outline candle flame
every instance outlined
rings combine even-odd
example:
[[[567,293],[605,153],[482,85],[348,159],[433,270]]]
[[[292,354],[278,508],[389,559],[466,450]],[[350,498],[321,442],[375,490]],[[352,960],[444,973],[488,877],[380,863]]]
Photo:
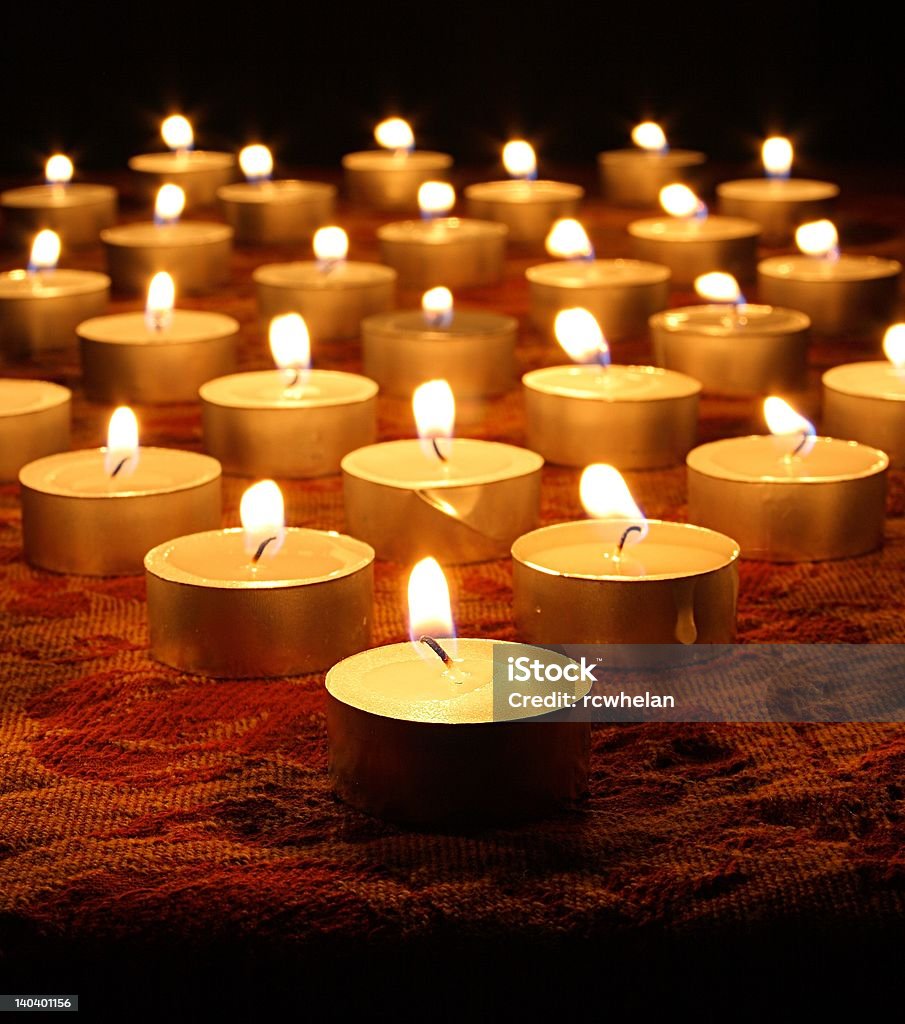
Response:
[[[62,154],[53,154],[47,161],[45,167],[45,179],[48,184],[65,184],[71,181],[74,172],[74,168],[71,160],[66,156]]]
[[[788,453],[788,457],[795,455],[806,456],[813,446],[816,434],[814,425],[798,413],[784,400],[776,396],[769,396],[764,400],[763,409],[765,420],[770,431],[774,436],[783,437],[790,436],[800,438],[798,446]]]
[[[634,500],[626,482],[620,473],[612,465],[598,463],[587,466],[582,474],[580,482],[580,498],[582,505],[589,516],[596,519],[624,520],[627,526],[638,527],[625,536],[625,544],[638,542],[646,536],[648,531],[646,518]]]
[[[905,369],[905,323],[896,323],[888,328],[884,335],[883,348],[884,353],[890,362],[898,369]]]
[[[583,258],[594,258],[594,248],[586,231],[581,223],[573,218],[560,218],[554,222],[545,240],[546,251],[554,258],[576,259]]]
[[[245,147],[239,153],[239,162],[242,172],[249,182],[259,182],[269,179],[273,170],[273,157],[268,147],[262,144],[253,144]]]
[[[709,272],[697,277],[694,282],[695,291],[700,298],[712,302],[738,304],[742,299],[742,295],[737,281],[732,275],[724,272]]]
[[[648,121],[639,124],[632,130],[631,137],[635,145],[644,150],[651,152],[664,152],[667,148],[667,142],[665,134],[660,126],[654,122]]]
[[[164,143],[171,151],[184,151],[192,148],[194,141],[192,125],[184,116],[176,114],[168,117],[162,122],[160,130]]]
[[[55,269],[59,259],[61,250],[61,242],[58,234],[50,229],[43,229],[37,233],[33,241],[31,249],[28,268],[30,272],[41,271],[47,271]]]
[[[269,343],[272,356],[277,367],[282,370],[290,371],[289,375],[293,380],[298,376],[299,372],[310,368],[311,360],[310,339],[306,323],[302,316],[297,313],[288,313],[271,318],[269,329]]]
[[[410,151],[414,146],[414,136],[411,127],[407,121],[398,117],[391,117],[380,122],[374,129],[374,137],[379,146],[386,149],[405,152]]]
[[[679,218],[687,218],[706,215],[707,210],[705,205],[688,186],[680,183],[674,183],[663,187],[659,193],[659,200],[662,207],[669,215]]]
[[[833,258],[838,255],[839,240],[837,230],[833,222],[827,219],[823,219],[804,224],[798,227],[795,234],[796,244],[803,254],[818,257]]]
[[[451,210],[455,203],[456,198],[453,186],[445,182],[429,181],[421,184],[418,191],[418,204],[422,217],[428,218],[447,213]]]
[[[145,311],[146,323],[151,330],[160,331],[169,327],[172,321],[175,298],[175,284],[170,274],[166,272],[158,272],[151,279],[148,289]]]
[[[348,253],[349,243],[348,234],[339,226],[328,226],[317,229],[313,237],[312,244],[314,253],[317,260],[322,266],[332,266],[346,259]]]
[[[557,341],[573,362],[582,363],[599,362],[604,365],[609,362],[609,347],[598,322],[590,311],[581,307],[559,310],[554,321],[554,334]]]
[[[779,136],[772,136],[763,142],[761,152],[763,165],[766,173],[769,177],[782,178],[788,177],[793,162],[794,154],[793,146],[789,139]]]
[[[452,293],[447,287],[440,286],[429,289],[422,295],[422,310],[429,325],[439,327],[448,326],[452,319],[454,306]]]
[[[414,392],[412,401],[413,411],[418,433],[426,454],[435,457],[448,457],[455,424],[455,399],[449,383],[443,379],[428,381],[418,387]]]
[[[502,153],[502,161],[505,168],[510,177],[520,179],[531,179],[537,176],[537,164],[535,152],[531,144],[524,140],[511,140],[504,145]]]
[[[424,650],[424,645],[418,643],[419,637],[444,638],[454,636],[454,626],[448,584],[442,569],[434,558],[428,557],[418,562],[411,571],[408,582],[408,601],[410,637],[422,653],[433,659],[434,655]]]
[[[185,207],[186,197],[182,188],[172,183],[168,183],[161,186],[156,195],[154,218],[156,224],[172,224],[177,222]]]
[[[244,546],[247,553],[253,557],[254,561],[276,555],[282,545],[285,534],[285,517],[283,496],[277,484],[271,479],[260,481],[249,488],[243,493],[240,503],[240,520],[244,533]]]
[[[139,432],[137,419],[133,411],[128,406],[120,406],[114,410],[109,422],[107,436],[107,444],[104,454],[105,473],[111,477],[120,480],[132,475],[137,467],[139,458]]]

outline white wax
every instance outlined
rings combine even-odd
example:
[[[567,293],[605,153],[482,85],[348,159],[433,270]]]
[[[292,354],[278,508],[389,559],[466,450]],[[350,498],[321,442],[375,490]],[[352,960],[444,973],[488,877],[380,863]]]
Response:
[[[199,392],[202,400],[213,404],[238,408],[292,409],[337,406],[365,401],[377,394],[378,386],[374,381],[360,375],[337,371],[318,370],[302,371],[299,383],[288,389],[286,371],[272,370],[239,373],[217,378],[202,385]]]
[[[212,222],[190,221],[181,221],[173,224],[156,224],[152,222],[138,222],[105,229],[101,232],[101,239],[108,244],[126,247],[154,248],[159,247],[178,247],[212,243],[230,239],[233,235],[232,229],[225,225]]]
[[[534,283],[563,288],[626,288],[634,286],[659,284],[670,279],[670,268],[645,261],[621,259],[596,260],[568,260],[543,264],[528,268],[525,273],[528,280]]]
[[[239,324],[232,318],[218,313],[190,310],[174,310],[171,321],[161,331],[150,328],[144,313],[133,312],[93,318],[79,324],[77,332],[80,336],[95,341],[113,344],[130,345],[156,345],[160,344],[201,342],[232,335],[238,330]]]
[[[342,162],[345,167],[354,170],[378,171],[382,172],[396,170],[419,171],[444,169],[452,164],[452,158],[447,154],[428,150],[418,151],[373,150],[350,153],[344,156]]]
[[[823,374],[823,384],[836,391],[859,397],[905,402],[905,368],[899,368],[886,361],[873,361],[842,365],[832,368]]]
[[[452,339],[462,339],[513,330],[516,326],[513,318],[495,313],[479,311],[455,311],[450,322],[444,325],[431,323],[423,311],[407,310],[373,315],[368,324],[373,327],[379,327],[381,332],[390,332],[439,340],[445,337]]]
[[[562,182],[543,180],[503,180],[470,185],[464,192],[469,199],[490,202],[510,203],[517,205],[552,203],[571,199],[580,200],[584,194],[580,186]]]
[[[290,179],[285,180],[233,183],[221,186],[218,192],[218,197],[226,201],[256,205],[290,205],[310,200],[319,200],[327,198],[335,192],[334,187],[327,184]]]
[[[701,389],[699,382],[681,373],[651,366],[613,365],[606,367],[595,365],[562,365],[531,371],[522,378],[525,386],[544,393],[594,401],[613,402],[651,401],[682,398],[698,394]]]
[[[813,447],[805,455],[793,456],[793,452],[801,437],[757,435],[725,439],[701,445],[690,452],[687,458],[688,467],[705,475],[734,481],[765,482],[783,484],[822,483],[846,481],[870,476],[884,469],[888,463],[886,455],[876,449],[855,442],[823,437],[815,437]]]
[[[635,221],[628,225],[628,232],[636,237],[652,240],[679,242],[722,241],[752,237],[760,234],[760,227],[752,221],[741,218],[714,215],[701,218],[685,218],[667,217],[647,218]]]
[[[446,245],[460,242],[493,238],[503,235],[506,231],[506,227],[495,222],[455,217],[442,217],[429,220],[411,220],[395,222],[383,226],[378,229],[378,237],[386,241],[432,245]]]
[[[874,280],[894,276],[901,272],[902,266],[898,261],[879,257],[842,254],[836,259],[820,258],[803,255],[794,254],[767,258],[758,264],[758,272],[767,276],[805,282],[841,282]]]
[[[267,546],[257,563],[251,561],[257,545],[253,540],[249,548],[244,529],[236,528],[193,534],[175,539],[155,549],[153,563],[146,561],[146,567],[162,578],[187,585],[218,588],[267,589],[318,583],[352,574],[367,566],[374,559],[373,549],[362,542],[338,533],[299,528],[286,528],[279,548],[274,541]]]
[[[65,269],[43,270],[30,273],[24,270],[15,270],[0,274],[0,299],[32,299],[53,298],[86,294],[107,289],[111,280],[104,274],[88,271]]]
[[[39,459],[25,466],[20,473],[21,483],[33,490],[64,497],[103,498],[113,497],[122,498],[160,494],[196,487],[220,477],[220,464],[214,459],[205,455],[173,449],[142,447],[139,451],[138,465],[130,475],[126,475],[127,466],[117,477],[111,477],[105,469],[105,448],[60,453]]]
[[[828,200],[838,196],[839,188],[834,184],[810,179],[778,178],[760,178],[758,179],[742,179],[723,183],[717,186],[717,192],[721,197],[759,202],[779,202],[792,203]]]
[[[0,379],[0,417],[10,417],[41,412],[71,400],[71,392],[66,388],[50,382],[35,380]]]
[[[444,463],[429,451],[425,451],[420,440],[398,440],[368,446],[349,453],[342,461],[342,468],[346,472],[378,484],[405,489],[441,488],[445,486],[459,487],[486,484],[528,474],[540,469],[544,460],[534,452],[506,444],[481,440],[457,438],[438,442],[447,459]]]
[[[737,337],[742,340],[746,334],[767,335],[784,335],[801,332],[809,327],[810,321],[806,315],[797,311],[764,305],[742,303],[735,307],[725,304],[713,304],[678,308],[659,314],[658,319],[666,329],[678,333],[704,334],[715,337]]]
[[[115,196],[115,190],[108,186],[83,183],[69,183],[67,184],[47,184],[30,186],[3,192],[0,196],[0,202],[3,206],[27,209],[64,209],[92,205],[106,202]]]
[[[129,160],[129,165],[133,170],[163,175],[218,170],[232,167],[235,163],[235,158],[231,153],[199,150],[164,152],[136,155]]]
[[[375,285],[395,281],[397,272],[380,264],[350,261],[341,261],[327,268],[314,261],[300,261],[296,262],[268,264],[257,268],[253,273],[253,278],[256,282],[273,287],[298,288],[309,290],[338,290]]]

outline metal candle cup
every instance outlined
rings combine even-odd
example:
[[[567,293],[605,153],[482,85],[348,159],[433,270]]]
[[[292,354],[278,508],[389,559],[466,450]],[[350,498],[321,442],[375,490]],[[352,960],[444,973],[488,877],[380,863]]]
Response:
[[[377,231],[382,261],[397,270],[401,287],[421,290],[437,286],[445,286],[452,289],[473,287],[494,284],[502,280],[507,230],[505,225],[496,222],[452,217],[440,217],[430,220],[412,220],[396,222],[381,226]]]
[[[878,448],[887,454],[892,468],[905,468],[905,371],[884,360],[851,364],[834,367],[823,374],[823,423],[825,431],[832,436],[852,440]]]
[[[29,186],[0,193],[0,205],[3,211],[6,237],[12,245],[24,247],[30,244],[33,237],[41,229],[50,229],[56,232],[67,247],[77,247],[91,245],[97,242],[101,230],[115,223],[117,206],[117,192],[113,187],[84,183],[66,183]]]
[[[228,472],[249,476],[287,478],[309,478],[338,473],[343,456],[376,440],[376,383],[363,376],[335,371],[311,370],[304,374],[304,384],[298,398],[287,393],[285,376],[279,370],[234,374],[207,382],[200,388],[205,448],[220,461]]]
[[[186,194],[186,208],[214,205],[218,188],[233,181],[236,176],[236,159],[231,153],[199,150],[187,150],[176,152],[161,152],[134,156],[128,162],[129,168],[137,174],[142,194],[152,202],[160,187],[167,183],[177,184]]]
[[[757,394],[786,393],[801,390],[806,385],[809,318],[798,311],[743,303],[736,307],[718,304],[685,307],[655,314],[650,320],[655,364],[687,374],[700,381],[706,391],[724,394]]]
[[[101,239],[106,252],[108,268],[115,290],[128,293],[143,293],[155,273],[165,271],[172,275],[180,292],[199,293],[208,292],[229,279],[233,234],[232,227],[212,222],[188,221],[169,224],[136,223],[109,228],[101,232]]]
[[[298,180],[271,181],[234,183],[222,186],[217,190],[217,197],[225,219],[233,229],[237,243],[253,245],[288,244],[309,241],[318,227],[330,223],[333,217],[337,189],[334,185]]]
[[[703,218],[678,218],[663,216],[634,221],[628,225],[632,251],[635,257],[670,267],[675,285],[691,285],[698,276],[713,271],[724,271],[743,281],[750,281],[754,276],[760,227],[752,221],[735,217],[711,216]]]
[[[50,382],[35,380],[12,380],[0,379],[0,483],[15,482],[22,466],[41,457],[68,449],[70,444],[71,396],[69,389]]]
[[[379,557],[408,564],[433,553],[448,563],[478,562],[503,557],[515,538],[538,522],[542,458],[534,452],[495,442],[456,438],[451,443],[445,463],[425,453],[419,440],[390,441],[360,449],[342,459],[345,511],[348,530],[373,545]]]
[[[509,242],[525,245],[541,245],[553,224],[558,218],[575,215],[584,196],[584,189],[577,185],[562,182],[541,180],[508,180],[474,184],[464,189],[470,216],[479,219],[494,221],[507,225]]]
[[[706,157],[702,152],[677,149],[661,152],[649,152],[639,149],[624,149],[598,153],[598,166],[603,196],[610,202],[620,206],[639,207],[658,207],[660,189],[672,183],[683,183],[692,187],[699,186]]]
[[[347,154],[342,158],[346,187],[352,202],[383,211],[414,210],[418,208],[418,191],[421,185],[428,181],[445,179],[454,160],[449,154],[425,150],[406,152],[397,152],[374,150]]]
[[[721,440],[700,446],[688,454],[688,519],[715,530],[730,529],[740,544],[743,558],[779,562],[816,561],[849,557],[872,551],[882,543],[888,458],[883,452],[852,442],[823,437],[814,438],[814,446],[806,457],[786,462],[783,451],[789,449],[789,437],[754,436]]]
[[[839,187],[831,183],[806,179],[776,178],[730,180],[718,185],[716,189],[721,213],[728,216],[746,218],[760,225],[762,232],[762,241],[769,245],[783,244],[793,238],[796,228],[804,223],[817,220],[829,214],[839,193]]]

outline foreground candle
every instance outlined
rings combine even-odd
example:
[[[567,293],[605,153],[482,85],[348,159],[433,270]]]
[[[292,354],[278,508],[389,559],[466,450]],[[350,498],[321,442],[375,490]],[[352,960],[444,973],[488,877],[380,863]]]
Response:
[[[656,207],[661,188],[673,182],[697,185],[706,156],[694,150],[669,149],[664,131],[654,122],[643,122],[635,127],[631,136],[636,148],[598,153],[598,165],[603,195],[609,201],[618,205]]]
[[[124,313],[87,320],[78,327],[84,388],[89,400],[113,404],[122,403],[164,404],[196,401],[201,384],[236,368],[239,325],[233,318],[217,313],[173,309],[175,290],[172,278],[162,271],[151,278],[145,312]]]
[[[905,468],[905,324],[899,323],[888,329],[884,341],[884,349],[889,361],[862,362],[834,367],[823,374],[823,418],[825,431],[832,436],[853,440],[881,449],[889,457],[891,467]]]
[[[581,501],[592,519],[545,527],[519,538],[512,547],[514,614],[518,635],[530,643],[704,644],[733,642],[735,637],[739,548],[735,541],[721,533],[685,524],[645,520],[615,468],[599,464],[588,467],[581,479]]]
[[[847,557],[870,552],[882,543],[888,458],[883,452],[855,442],[814,436],[814,428],[779,398],[767,398],[764,411],[774,436],[755,436],[725,439],[696,447],[687,457],[689,519],[713,529],[732,529],[745,558],[779,562],[814,561]]]
[[[700,383],[687,376],[650,366],[609,366],[609,348],[597,322],[589,311],[578,308],[559,312],[555,330],[558,341],[575,362],[588,365],[556,366],[529,372],[523,378],[525,394],[527,445],[552,463],[579,467],[603,459],[622,469],[656,468],[681,462],[695,440]]]
[[[380,558],[409,563],[431,551],[441,553],[446,562],[476,562],[502,557],[516,537],[538,523],[542,458],[534,452],[495,442],[452,438],[456,407],[448,383],[437,380],[421,386],[414,394],[413,402],[420,440],[398,440],[372,445],[350,453],[342,461],[345,511],[348,530],[372,544]]]
[[[453,629],[445,578],[434,559],[428,558],[413,568],[408,586],[412,642],[382,647],[353,656],[330,669],[326,679],[330,777],[337,794],[354,807],[384,819],[422,825],[495,823],[540,817],[574,803],[587,789],[590,732],[587,723],[571,722],[558,713],[516,712],[522,718],[535,717],[535,721],[500,721],[494,714],[493,685],[494,651],[499,641],[474,639],[448,639]],[[579,700],[588,684],[565,683]]]
[[[68,247],[91,245],[97,241],[100,230],[114,223],[116,217],[117,193],[113,187],[72,181],[74,170],[71,160],[63,154],[55,154],[48,159],[45,169],[46,184],[13,189],[0,193],[0,207],[3,211],[6,237],[15,246],[27,245],[39,230],[50,229],[56,232]]]
[[[270,326],[270,346],[277,370],[240,373],[208,381],[201,388],[205,448],[222,462],[227,471],[243,475],[306,478],[338,473],[343,455],[376,439],[376,382],[352,373],[310,369],[310,345],[305,321],[297,314],[285,314],[273,319]]]
[[[414,149],[415,142],[411,127],[403,119],[394,117],[381,122],[375,128],[374,136],[381,150],[356,152],[345,155],[342,161],[347,189],[353,202],[381,210],[417,209],[418,189],[424,182],[444,178],[453,162],[452,157],[444,153]]]
[[[271,180],[274,160],[266,146],[255,144],[244,148],[239,155],[239,162],[247,181],[223,185],[217,191],[217,197],[226,222],[234,229],[236,242],[253,245],[291,244],[310,240],[316,229],[330,222],[333,217],[337,188],[331,184],[291,179]]]
[[[107,448],[53,454],[25,465],[20,472],[23,535],[26,560],[33,566],[62,573],[93,576],[131,575],[141,573],[144,556],[152,546],[183,532],[212,528],[220,523],[220,464],[208,456],[178,450],[138,447],[138,427],[131,410],[122,406],[111,417]]]
[[[316,261],[269,264],[257,268],[253,274],[261,319],[267,325],[275,316],[296,311],[304,317],[311,336],[317,340],[337,340],[357,337],[363,317],[390,309],[395,298],[396,271],[378,264],[346,260],[349,236],[340,228],[333,226],[319,229],[314,235],[313,244]]]
[[[78,323],[103,311],[108,303],[111,281],[106,275],[88,271],[61,269],[56,267],[60,251],[60,240],[54,232],[47,230],[38,233],[33,243],[28,269],[14,270],[0,274],[0,350],[7,359],[14,360],[36,357],[47,351],[69,348],[76,341],[75,329]]]
[[[45,381],[0,379],[0,483],[15,481],[22,466],[43,456],[68,449],[70,441],[71,393],[67,388]]]
[[[707,305],[684,307],[655,314],[650,320],[655,362],[660,366],[685,373],[697,379],[707,391],[724,394],[763,394],[799,391],[805,387],[810,320],[798,311],[745,303],[734,277],[720,272],[703,275],[696,280],[695,289],[702,298],[714,300]]]
[[[144,561],[147,583],[151,654],[155,659],[183,671],[218,677],[268,677],[300,674],[322,670],[343,657],[366,648],[370,638],[374,553],[367,545],[338,533],[284,527],[283,498],[274,481],[263,481],[246,491],[241,503],[242,529],[213,530],[179,537],[152,549]]]

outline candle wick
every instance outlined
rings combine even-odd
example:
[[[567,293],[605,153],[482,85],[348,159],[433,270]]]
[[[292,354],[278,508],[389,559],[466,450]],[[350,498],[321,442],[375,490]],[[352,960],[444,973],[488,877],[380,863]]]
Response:
[[[641,527],[637,525],[633,525],[626,528],[622,534],[617,547],[617,558],[621,558],[622,552],[627,539],[630,533],[635,532],[641,533],[643,532]]]
[[[110,474],[111,478],[116,477],[128,461],[129,456],[124,456],[119,462],[111,472]]]
[[[452,660],[449,655],[440,645],[436,640],[431,637],[423,634],[419,639],[419,642],[423,643],[430,648],[430,650],[440,658],[444,665],[449,669],[452,665]]]
[[[803,448],[807,442],[810,435],[809,435],[808,431],[802,431],[801,440],[792,453],[791,452],[792,457],[796,456]]]
[[[267,545],[276,540],[276,536],[272,536],[263,540],[259,545],[251,561],[255,564],[259,561]]]
[[[287,386],[287,390],[294,388],[299,382],[300,372],[298,368],[293,368],[293,375]]]
[[[437,456],[441,461],[446,462],[447,460],[446,456],[440,451],[438,444],[438,439],[435,437],[431,437],[431,442],[433,449]]]

